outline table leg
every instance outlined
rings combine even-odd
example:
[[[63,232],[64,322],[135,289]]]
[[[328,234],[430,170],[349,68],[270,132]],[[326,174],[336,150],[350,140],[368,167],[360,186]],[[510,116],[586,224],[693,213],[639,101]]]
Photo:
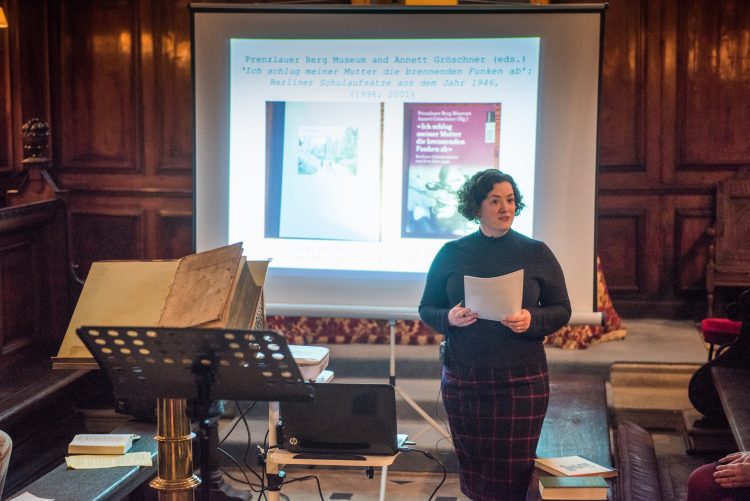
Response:
[[[382,466],[381,475],[380,489],[379,494],[379,501],[385,501],[385,496],[386,484],[387,480],[388,466]]]

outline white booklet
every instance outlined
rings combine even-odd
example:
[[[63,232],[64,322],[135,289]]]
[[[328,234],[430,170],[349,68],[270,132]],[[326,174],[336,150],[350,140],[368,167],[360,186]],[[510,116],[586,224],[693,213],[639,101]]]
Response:
[[[69,444],[68,449],[68,454],[125,454],[132,446],[134,440],[141,438],[137,435],[131,434],[77,434]]]
[[[522,269],[499,277],[483,278],[468,276],[464,276],[465,306],[478,314],[478,318],[498,321],[521,310],[522,302],[524,270]]]

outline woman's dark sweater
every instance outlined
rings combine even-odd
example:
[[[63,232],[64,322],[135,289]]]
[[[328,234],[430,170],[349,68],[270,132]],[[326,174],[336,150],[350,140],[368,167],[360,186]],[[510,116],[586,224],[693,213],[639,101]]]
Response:
[[[502,368],[514,368],[528,365],[535,366],[546,359],[542,339],[566,324],[570,318],[571,308],[561,267],[553,254],[546,244],[511,230],[500,238],[487,237],[479,231],[445,244],[437,254],[430,268],[419,310],[420,317],[435,330],[447,336],[452,365]],[[496,321],[479,319],[473,324],[466,327],[451,327],[448,322],[448,311],[464,299],[464,275],[486,278],[502,275],[524,269],[524,285],[522,307],[531,313],[531,324],[526,332],[516,333]]]

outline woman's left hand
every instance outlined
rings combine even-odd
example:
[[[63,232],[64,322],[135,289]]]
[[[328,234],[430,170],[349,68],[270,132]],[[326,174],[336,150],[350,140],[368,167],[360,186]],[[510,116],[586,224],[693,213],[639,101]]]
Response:
[[[523,308],[520,312],[508,316],[501,320],[501,324],[509,328],[514,332],[519,333],[523,333],[529,329],[531,321],[531,315],[529,311]]]

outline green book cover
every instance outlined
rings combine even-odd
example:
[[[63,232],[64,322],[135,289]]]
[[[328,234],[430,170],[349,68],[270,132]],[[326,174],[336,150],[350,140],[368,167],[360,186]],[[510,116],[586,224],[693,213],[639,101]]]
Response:
[[[608,486],[606,480],[601,477],[546,477],[539,477],[540,484],[545,488],[607,488]]]

